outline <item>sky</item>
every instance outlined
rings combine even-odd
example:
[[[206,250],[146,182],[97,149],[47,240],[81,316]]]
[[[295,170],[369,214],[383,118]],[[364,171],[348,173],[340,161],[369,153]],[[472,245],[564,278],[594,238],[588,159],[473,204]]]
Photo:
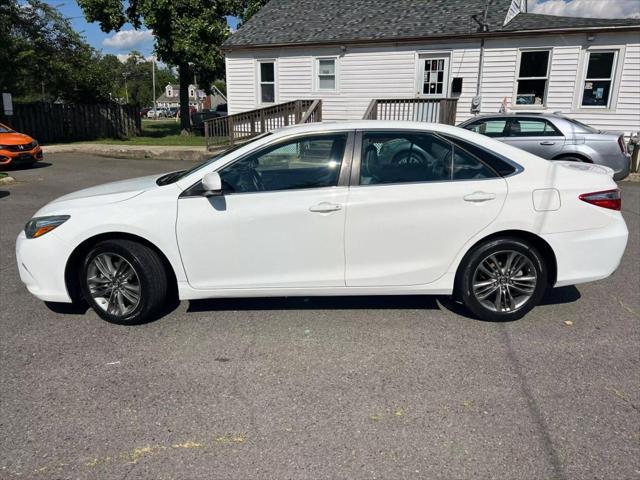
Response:
[[[90,23],[85,20],[81,9],[75,0],[69,0],[51,1],[47,0],[46,3],[57,7],[65,17],[69,18],[75,30],[81,33],[90,45],[106,54],[115,54],[123,61],[132,50],[137,50],[147,57],[153,55],[153,36],[151,31],[144,29],[135,31],[131,25],[125,25],[121,31],[117,32],[105,33],[101,31],[98,23]],[[228,17],[228,22],[233,31],[237,27],[238,19],[234,17]]]
[[[104,53],[114,54],[125,60],[131,50],[137,50],[146,56],[151,56],[153,52],[153,37],[151,31],[147,30],[136,31],[130,26],[126,26],[119,32],[106,33],[102,32],[97,24],[85,22],[82,11],[75,0],[62,0],[46,2],[58,7],[66,17],[70,18],[74,28],[82,34],[92,46]],[[529,0],[529,12],[558,15],[609,18],[640,17],[640,0]],[[228,17],[230,28],[235,29],[238,22],[238,18]]]

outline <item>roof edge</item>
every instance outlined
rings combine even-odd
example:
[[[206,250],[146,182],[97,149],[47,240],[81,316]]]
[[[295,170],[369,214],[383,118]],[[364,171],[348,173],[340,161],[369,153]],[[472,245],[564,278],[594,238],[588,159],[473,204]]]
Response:
[[[539,29],[508,31],[498,31],[483,33],[408,37],[393,39],[365,39],[335,40],[319,42],[294,42],[284,43],[228,45],[222,44],[221,49],[224,52],[238,50],[284,48],[316,46],[357,45],[384,44],[411,43],[428,40],[442,40],[457,39],[478,40],[495,37],[512,37],[527,36],[533,34],[547,35],[562,33],[569,33],[567,34],[594,32],[627,31],[640,30],[640,24],[634,25],[597,26],[589,27],[563,27],[548,29]]]

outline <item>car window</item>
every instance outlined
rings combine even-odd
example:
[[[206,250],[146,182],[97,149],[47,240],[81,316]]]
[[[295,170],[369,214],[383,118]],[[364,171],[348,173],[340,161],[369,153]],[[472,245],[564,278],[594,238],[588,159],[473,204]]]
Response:
[[[542,136],[560,136],[561,134],[551,123],[543,119],[542,119],[511,118],[507,130],[509,137],[519,137]]]
[[[4,125],[0,124],[0,133],[11,133],[14,131],[8,127],[7,127]]]
[[[225,193],[242,193],[328,187],[337,185],[347,138],[346,132],[337,134],[310,136],[277,144],[233,163],[219,171]]]
[[[377,133],[372,132],[363,134],[360,174],[360,185],[367,185],[401,183],[430,182],[486,178],[498,176],[474,156],[460,148],[456,148],[449,142],[433,134],[425,133]]]
[[[450,141],[456,146],[470,153],[484,164],[501,176],[508,176],[513,174],[518,170],[514,164],[495,153],[489,151],[484,148],[477,145],[461,139],[457,137],[453,137],[448,135],[441,135],[445,138]]]
[[[507,123],[506,119],[487,119],[489,120],[484,120],[473,123],[464,128],[490,137],[501,137],[505,135],[504,132]]]
[[[459,147],[455,146],[454,149],[452,180],[465,180],[489,178],[493,178],[497,176],[493,171],[481,162],[472,154]]]

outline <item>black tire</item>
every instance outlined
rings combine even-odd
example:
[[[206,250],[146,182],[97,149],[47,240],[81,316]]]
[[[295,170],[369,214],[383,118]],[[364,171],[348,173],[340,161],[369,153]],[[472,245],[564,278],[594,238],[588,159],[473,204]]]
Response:
[[[83,296],[86,301],[101,318],[111,323],[130,325],[145,323],[156,319],[158,314],[162,312],[168,291],[168,284],[167,273],[159,256],[150,248],[142,244],[128,240],[108,240],[99,243],[89,250],[82,262],[80,282]],[[124,259],[134,271],[137,279],[136,286],[139,292],[137,305],[128,305],[132,309],[120,315],[109,312],[100,303],[100,299],[95,299],[91,292],[88,277],[92,263],[97,256],[105,254]]]
[[[548,269],[544,258],[532,244],[518,238],[500,238],[490,240],[475,247],[465,258],[462,264],[456,293],[458,297],[473,315],[483,320],[492,321],[510,321],[520,319],[540,302],[546,290],[548,282]],[[514,258],[524,257],[522,269],[507,274],[510,252],[514,252]],[[492,258],[498,261],[497,271],[505,274],[496,273],[497,279],[484,274],[487,265],[496,265]],[[497,286],[498,289],[495,294],[481,300],[482,294]],[[529,284],[534,281],[536,286],[528,286],[525,293],[522,289],[523,283],[520,279],[526,279]],[[490,285],[483,286],[484,291],[476,286],[482,283],[494,282]],[[535,280],[529,280],[535,273]],[[498,295],[504,295],[499,300]],[[511,304],[512,308],[507,307]]]

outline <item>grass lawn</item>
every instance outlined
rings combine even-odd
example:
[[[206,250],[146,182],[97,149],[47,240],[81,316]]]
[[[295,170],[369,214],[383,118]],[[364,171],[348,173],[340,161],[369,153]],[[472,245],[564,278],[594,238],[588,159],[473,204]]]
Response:
[[[104,139],[82,142],[80,143],[93,143],[123,145],[179,146],[200,146],[204,147],[205,143],[204,137],[196,133],[184,136],[180,135],[180,123],[175,121],[175,119],[165,120],[154,120],[142,119],[142,135],[138,137],[134,137],[125,140],[111,139]]]

